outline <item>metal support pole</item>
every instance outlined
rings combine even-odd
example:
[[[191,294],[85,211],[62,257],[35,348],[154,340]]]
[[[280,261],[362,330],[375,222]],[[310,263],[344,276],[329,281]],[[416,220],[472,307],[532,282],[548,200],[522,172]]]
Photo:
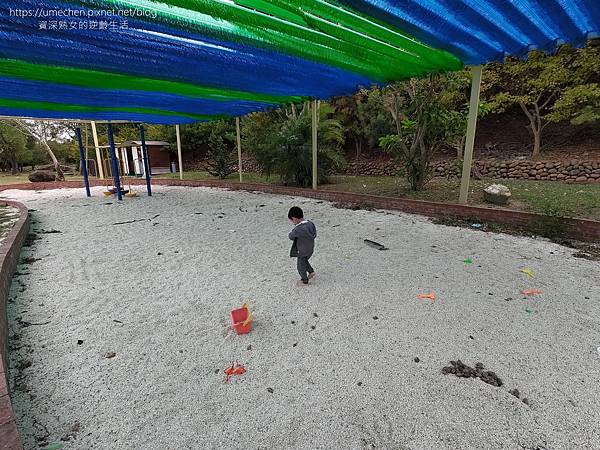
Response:
[[[76,131],[76,135],[78,143],[81,163],[81,169],[83,177],[84,185],[86,192],[86,197],[91,197],[87,167],[87,161],[85,155],[84,148],[81,135],[81,130],[78,126],[75,131]]]
[[[98,175],[100,179],[104,179],[103,163],[102,160],[101,153],[99,147],[96,125],[94,121],[92,121],[91,124],[92,131],[96,155],[98,171]]]
[[[176,125],[176,134],[177,142],[178,160],[180,176],[180,180],[183,180],[183,174],[182,159],[181,142],[180,133],[180,129],[179,125]]]
[[[148,160],[148,156],[146,144],[145,140],[144,129],[143,125],[140,125],[140,134],[142,150],[144,170],[146,182],[147,192],[148,196],[152,196],[151,187],[150,172]]]
[[[463,160],[462,175],[460,189],[459,203],[466,204],[468,199],[469,187],[472,163],[476,126],[478,113],[479,99],[482,71],[482,66],[475,66],[471,68],[472,74],[472,78],[471,95],[469,108],[468,119]]]
[[[239,181],[241,182],[243,181],[242,172],[242,161],[241,140],[240,122],[240,118],[236,117],[236,131],[237,141],[238,159]]]
[[[121,184],[120,182],[119,165],[116,156],[114,141],[112,125],[110,122],[107,124],[108,130],[108,137],[110,153],[111,161],[112,172],[113,174],[114,186],[117,192],[117,196],[118,200],[122,200]]]
[[[317,112],[317,101],[313,99],[312,106],[312,189],[317,190],[318,173],[317,154],[317,129],[318,125]]]

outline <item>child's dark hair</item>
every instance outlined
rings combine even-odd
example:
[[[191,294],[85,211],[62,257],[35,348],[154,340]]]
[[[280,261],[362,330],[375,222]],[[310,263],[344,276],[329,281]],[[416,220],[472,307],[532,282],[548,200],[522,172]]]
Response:
[[[288,218],[290,219],[294,218],[301,219],[303,218],[303,212],[301,208],[296,206],[295,206],[291,208],[288,213]]]

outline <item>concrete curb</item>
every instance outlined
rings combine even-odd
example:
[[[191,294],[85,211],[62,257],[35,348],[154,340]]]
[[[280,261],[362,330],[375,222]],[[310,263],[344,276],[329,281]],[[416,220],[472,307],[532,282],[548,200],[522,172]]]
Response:
[[[29,231],[30,221],[28,210],[23,204],[14,201],[0,200],[0,204],[11,206],[20,209],[20,216],[18,220],[13,226],[6,238],[0,245],[0,370],[0,450],[19,450],[23,449],[12,408],[9,392],[8,371],[8,334],[7,303],[12,279],[19,261],[21,249]]]

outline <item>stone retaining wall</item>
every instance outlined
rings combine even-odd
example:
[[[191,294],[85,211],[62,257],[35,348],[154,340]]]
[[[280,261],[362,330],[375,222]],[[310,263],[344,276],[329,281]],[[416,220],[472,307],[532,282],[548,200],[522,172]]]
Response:
[[[372,176],[395,176],[401,171],[402,165],[392,160],[359,160],[361,159],[352,161],[347,164],[342,172],[343,174],[357,176],[365,175]]]
[[[19,219],[13,226],[6,238],[0,245],[0,369],[0,450],[23,450],[14,417],[8,389],[8,344],[9,330],[7,318],[7,304],[11,282],[19,261],[21,249],[29,231],[30,220],[27,208],[18,202],[6,201],[2,200],[0,204],[9,205],[19,209],[21,214]]]
[[[243,172],[248,173],[261,173],[261,168],[255,159],[247,157],[242,157],[242,166]],[[184,163],[184,171],[206,171],[207,165],[207,159],[203,159],[192,162]],[[235,167],[235,171],[239,170],[236,163]]]
[[[474,162],[474,166],[482,176],[491,178],[508,179],[551,180],[557,181],[589,183],[600,183],[600,161],[580,161],[574,160],[566,162],[552,161],[512,160],[508,161],[498,160],[480,160]],[[377,160],[377,161],[360,160],[349,163],[344,173],[350,175],[368,175],[391,176],[396,175],[403,167],[394,161]],[[433,176],[447,178],[459,177],[461,168],[454,160],[435,161],[431,165]]]
[[[509,160],[486,159],[475,161],[473,164],[481,175],[485,177],[501,179],[518,179],[545,180],[584,183],[600,183],[600,161],[584,161],[572,160],[567,162],[555,161]],[[359,176],[395,176],[403,169],[402,165],[393,160],[353,160],[347,164],[340,174]],[[461,166],[453,159],[432,162],[431,167],[433,177],[446,178],[460,178]],[[242,163],[243,171],[247,173],[260,173],[261,169],[259,164],[252,158],[244,157]],[[206,159],[185,165],[186,170],[206,171]]]

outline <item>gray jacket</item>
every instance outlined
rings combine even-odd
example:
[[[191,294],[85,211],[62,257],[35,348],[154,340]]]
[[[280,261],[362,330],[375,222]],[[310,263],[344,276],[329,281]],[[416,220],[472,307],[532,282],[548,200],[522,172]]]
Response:
[[[316,226],[310,221],[304,220],[296,225],[292,231],[288,235],[289,239],[294,241],[294,242],[290,251],[290,257],[308,257],[312,256],[314,249],[314,242],[317,235]]]

